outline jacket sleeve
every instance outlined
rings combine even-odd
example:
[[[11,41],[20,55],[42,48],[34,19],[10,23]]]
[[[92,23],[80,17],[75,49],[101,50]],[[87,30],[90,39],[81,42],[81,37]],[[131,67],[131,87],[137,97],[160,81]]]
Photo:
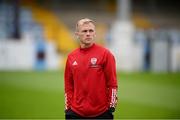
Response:
[[[73,95],[74,88],[73,85],[74,87],[73,82],[73,77],[71,68],[69,58],[69,56],[66,62],[65,70],[64,77],[65,91],[65,110],[67,110],[71,108],[71,102]]]
[[[118,87],[117,82],[116,69],[116,65],[114,56],[109,52],[111,51],[107,51],[105,55],[105,61],[104,70],[107,83],[108,91],[108,99],[109,103],[108,103],[110,108],[113,107],[115,108],[117,104],[117,91]]]

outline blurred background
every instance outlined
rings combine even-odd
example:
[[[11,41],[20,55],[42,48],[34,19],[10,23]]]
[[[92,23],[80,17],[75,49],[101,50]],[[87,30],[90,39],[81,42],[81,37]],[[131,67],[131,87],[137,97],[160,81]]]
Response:
[[[117,64],[117,73],[119,84],[119,100],[115,115],[115,119],[123,119],[130,118],[134,119],[145,118],[151,119],[158,118],[156,119],[180,118],[180,36],[180,0],[91,0],[0,0],[0,118],[9,119],[64,119],[64,92],[63,71],[66,60],[67,54],[78,46],[78,42],[75,38],[74,34],[76,22],[82,18],[89,18],[94,20],[96,24],[96,29],[97,33],[96,42],[101,45],[108,48],[115,56]]]

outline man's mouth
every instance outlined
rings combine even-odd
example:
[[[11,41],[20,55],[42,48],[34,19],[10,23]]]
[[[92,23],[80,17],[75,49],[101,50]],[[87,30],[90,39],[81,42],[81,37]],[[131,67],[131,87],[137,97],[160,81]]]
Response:
[[[86,38],[86,40],[91,40],[91,38]]]

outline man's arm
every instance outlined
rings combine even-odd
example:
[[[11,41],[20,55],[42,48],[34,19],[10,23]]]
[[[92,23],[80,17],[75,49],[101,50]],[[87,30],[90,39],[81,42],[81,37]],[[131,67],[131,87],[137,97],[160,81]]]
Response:
[[[107,84],[109,95],[109,107],[112,112],[114,112],[115,108],[117,104],[117,90],[118,86],[117,84],[116,69],[116,65],[114,56],[108,51],[107,52],[105,57],[105,63],[104,70],[107,82]]]
[[[69,62],[69,56],[66,62],[66,64],[64,76],[65,90],[65,110],[67,110],[71,108],[71,102],[73,95],[74,88],[73,85],[73,77],[71,68]]]

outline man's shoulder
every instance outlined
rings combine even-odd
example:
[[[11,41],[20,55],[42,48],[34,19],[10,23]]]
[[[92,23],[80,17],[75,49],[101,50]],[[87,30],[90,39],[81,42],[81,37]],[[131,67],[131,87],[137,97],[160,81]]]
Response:
[[[79,52],[79,48],[74,49],[76,50],[71,51],[68,55],[68,56],[72,56],[78,53]]]
[[[103,46],[99,45],[96,44],[97,48],[100,53],[101,50],[101,54],[102,52],[105,56],[106,55],[114,56],[111,50]]]
[[[105,52],[109,52],[109,49],[104,46],[97,44],[96,45],[97,49],[102,51]]]

